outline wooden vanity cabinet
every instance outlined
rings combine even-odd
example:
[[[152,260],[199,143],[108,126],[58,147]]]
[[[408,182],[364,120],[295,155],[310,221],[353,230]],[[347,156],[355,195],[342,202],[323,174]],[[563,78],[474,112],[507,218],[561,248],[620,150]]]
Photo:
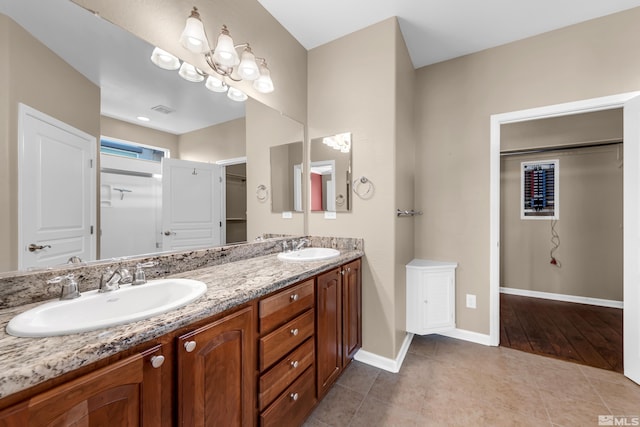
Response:
[[[315,281],[311,279],[259,300],[259,313],[258,368],[259,372],[258,389],[258,406],[261,426],[294,426],[301,425],[317,402],[315,390],[315,311]]]
[[[151,427],[163,425],[162,396],[162,370],[171,368],[170,363],[164,363],[162,346],[158,345],[148,350],[131,356],[32,397],[28,400],[0,412],[0,426],[22,427],[29,426],[37,427],[48,426],[73,426],[100,427],[113,425],[134,427],[138,426]],[[170,425],[170,419],[164,425]]]
[[[356,260],[317,276],[316,327],[317,359],[317,394],[319,400],[324,396],[351,360],[362,344],[361,327],[361,260]]]
[[[218,320],[178,337],[176,353],[177,367],[177,377],[178,425],[187,427],[208,426],[218,426],[225,427],[254,425],[255,392],[255,363],[253,306],[248,306]]]

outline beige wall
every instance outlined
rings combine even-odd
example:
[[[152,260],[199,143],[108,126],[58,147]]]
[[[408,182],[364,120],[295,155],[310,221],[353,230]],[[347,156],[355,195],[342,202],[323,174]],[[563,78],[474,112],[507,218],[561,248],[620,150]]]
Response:
[[[408,191],[397,197],[396,174],[397,131],[396,114],[408,110],[406,100],[401,100],[402,106],[396,107],[396,95],[409,93],[407,82],[399,82],[400,78],[409,74],[404,49],[399,53],[399,32],[396,19],[392,18],[309,51],[308,98],[308,131],[310,139],[343,132],[352,132],[353,152],[353,179],[364,175],[375,184],[375,195],[367,201],[354,196],[352,213],[337,213],[337,220],[325,220],[322,213],[310,213],[308,230],[311,235],[360,237],[365,239],[365,257],[363,267],[363,349],[387,358],[394,358],[404,336],[398,317],[403,316],[404,301],[398,301],[400,283],[396,283],[396,232],[395,203],[407,197]]]
[[[0,25],[0,32],[3,36],[0,42],[0,51],[4,52],[3,64],[0,68],[0,79],[3,105],[0,109],[0,122],[6,123],[6,131],[1,135],[0,148],[4,155],[0,156],[0,183],[0,201],[4,201],[0,210],[0,271],[13,270],[17,268],[17,174],[18,104],[22,103],[66,123],[99,139],[100,131],[100,89],[94,85],[11,20],[1,14]]]
[[[304,122],[306,118],[306,103],[307,51],[256,0],[208,0],[199,2],[197,6],[212,44],[223,24],[227,25],[235,43],[249,42],[256,55],[267,59],[275,89],[272,94],[259,94],[247,83],[238,84],[231,82],[254,98],[300,122]],[[73,0],[78,4],[91,10],[99,11],[101,16],[129,31],[151,44],[162,48],[204,70],[209,70],[203,58],[188,51],[179,44],[179,38],[187,18],[195,3],[190,0],[161,1],[99,0]]]
[[[396,208],[404,210],[417,208],[415,201],[415,147],[416,143],[414,113],[414,96],[416,88],[416,74],[403,38],[397,26],[396,29],[396,60],[397,68],[395,77],[396,89],[395,103],[396,137],[395,162],[395,193],[396,201],[392,210]],[[414,258],[415,234],[414,219],[405,217],[395,217],[395,273],[396,337],[396,353],[404,338],[406,324],[406,265]]]
[[[173,134],[141,126],[105,116],[101,116],[100,122],[101,124],[101,132],[102,136],[109,137],[151,146],[168,149],[172,158],[178,158],[178,145],[179,137]]]
[[[246,156],[246,141],[245,118],[241,118],[184,134],[179,136],[179,149],[176,153],[177,157],[184,160],[188,160],[204,162],[212,162]]]
[[[597,97],[640,89],[640,56],[634,54],[640,34],[640,7],[631,10],[590,21],[417,70],[417,114],[416,119],[419,141],[417,149],[416,200],[426,214],[416,220],[416,257],[443,259],[460,262],[457,272],[457,327],[485,334],[489,334],[489,115],[540,106]],[[465,308],[464,300],[467,293],[477,295],[477,309]]]
[[[622,225],[623,191],[622,144],[612,146],[583,148],[546,153],[502,157],[501,187],[501,286],[512,288],[619,301],[623,300],[623,232]],[[550,264],[551,236],[551,220],[520,220],[520,199],[521,195],[520,164],[524,161],[559,159],[559,208],[560,218],[554,227],[560,238],[560,245],[554,256],[560,263],[560,268]]]
[[[0,96],[0,237],[0,271],[12,270],[16,268],[17,256],[13,256],[11,235],[16,227],[11,225],[12,212],[11,203],[11,187],[13,178],[10,169],[10,157],[12,153],[10,149],[10,134],[9,125],[10,101],[8,96]],[[9,18],[0,13],[0,57],[9,58],[9,43],[10,39]],[[3,93],[7,93],[10,80],[9,61],[4,60],[0,62],[0,87]]]
[[[270,147],[296,141],[304,140],[304,126],[255,100],[249,99],[246,103],[246,145],[247,167],[247,240],[251,241],[266,233],[300,235],[304,233],[304,215],[300,213],[293,213],[293,219],[283,219],[281,214],[271,212],[272,193],[270,171]],[[264,202],[257,199],[256,190],[259,185],[264,185],[268,188],[269,196]]]

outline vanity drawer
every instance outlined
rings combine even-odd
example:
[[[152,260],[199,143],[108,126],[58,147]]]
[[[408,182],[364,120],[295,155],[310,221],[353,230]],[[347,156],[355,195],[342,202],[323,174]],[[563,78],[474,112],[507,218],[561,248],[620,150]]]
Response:
[[[280,396],[269,408],[260,415],[261,427],[268,427],[273,426],[278,427],[286,425],[295,426],[301,425],[303,421],[314,405],[316,400],[315,395],[315,379],[313,367],[310,367],[290,386]]]
[[[259,350],[260,372],[262,372],[283,357],[292,350],[314,334],[314,310],[311,309],[271,333],[260,339]]]
[[[309,367],[313,365],[314,357],[314,339],[310,338],[267,372],[260,377],[259,388],[259,409],[262,410],[266,407],[277,397],[281,394],[283,390],[287,387],[303,372]]]
[[[280,292],[259,302],[259,311],[260,333],[266,332],[288,321],[314,305],[314,280],[312,279]]]

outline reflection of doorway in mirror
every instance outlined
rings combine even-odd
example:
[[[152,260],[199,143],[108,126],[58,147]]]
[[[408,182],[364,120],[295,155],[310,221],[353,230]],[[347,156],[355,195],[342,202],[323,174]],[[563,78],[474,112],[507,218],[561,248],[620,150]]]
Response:
[[[299,212],[303,212],[302,205],[302,164],[295,164],[293,172],[294,184],[293,189],[294,187],[294,211]]]
[[[226,226],[224,231],[225,237],[224,244],[247,242],[247,217],[246,219],[247,203],[246,170],[246,163],[230,165],[225,167],[225,194],[224,201],[226,218],[225,221]]]
[[[20,103],[19,108],[18,151],[18,269],[55,266],[66,263],[69,257],[77,256],[85,260],[93,260],[95,256],[95,178],[93,166],[95,162],[95,138],[56,119]]]
[[[326,160],[324,161],[311,162],[310,174],[311,176],[311,211],[336,211],[336,193],[335,160]]]

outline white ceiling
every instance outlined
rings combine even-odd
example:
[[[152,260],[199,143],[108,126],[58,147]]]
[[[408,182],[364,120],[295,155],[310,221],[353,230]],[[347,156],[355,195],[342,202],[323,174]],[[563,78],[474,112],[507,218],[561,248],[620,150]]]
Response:
[[[415,69],[424,66],[528,37],[562,27],[639,6],[640,0],[408,0],[258,0],[305,48],[311,49],[393,16],[397,17]]]
[[[310,49],[393,16],[397,16],[413,62],[416,68],[558,28],[640,5],[639,0],[367,0],[258,0],[305,48]],[[144,115],[153,119],[147,126],[176,134],[180,134],[244,116],[244,104],[228,100],[224,94],[210,93],[203,85],[186,82],[174,72],[161,70],[149,62],[152,46],[110,23],[100,19],[68,0],[0,0],[0,12],[11,17],[57,54],[101,88],[101,108],[104,115],[139,124],[134,117]],[[166,115],[151,110],[156,104],[176,109],[173,113]]]

